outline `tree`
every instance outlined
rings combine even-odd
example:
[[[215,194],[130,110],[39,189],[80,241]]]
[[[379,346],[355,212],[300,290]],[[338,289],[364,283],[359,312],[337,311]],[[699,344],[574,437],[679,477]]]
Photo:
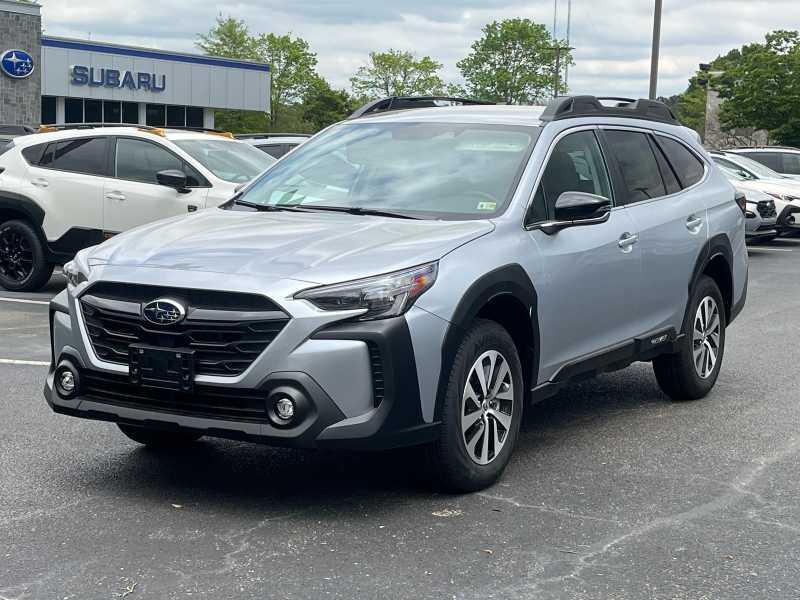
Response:
[[[800,145],[800,34],[796,31],[779,30],[767,34],[765,43],[746,45],[735,52],[737,60],[729,60],[723,74],[713,81],[724,101],[721,110],[722,123],[726,128],[751,127],[767,130],[772,138],[780,143],[795,146]]]
[[[334,90],[322,77],[317,77],[311,84],[303,103],[303,120],[312,131],[318,131],[334,123],[344,119],[357,108],[356,100],[349,95],[345,90]]]
[[[467,90],[472,96],[486,100],[511,104],[529,104],[539,102],[552,91],[555,81],[555,43],[545,26],[528,19],[515,18],[492,22],[482,28],[483,36],[472,44],[472,52],[457,64],[467,84]],[[560,65],[573,64],[571,55],[565,43],[557,42],[560,49]],[[559,93],[567,92],[562,80],[559,85]]]
[[[428,56],[418,58],[410,52],[389,49],[385,52],[372,52],[369,56],[369,63],[360,67],[355,76],[350,79],[354,94],[359,98],[372,99],[391,96],[426,95],[442,95],[446,86],[438,73],[443,65]]]
[[[257,53],[262,61],[271,65],[271,123],[274,128],[280,121],[281,115],[288,105],[301,101],[310,88],[311,83],[318,78],[315,70],[317,62],[316,54],[311,51],[308,43],[300,37],[292,38],[288,35],[279,36],[271,33],[260,35],[256,41]]]
[[[251,35],[244,21],[219,16],[214,27],[206,34],[199,34],[197,44],[207,54],[232,58],[253,60],[270,64],[271,73],[271,112],[268,118],[269,129],[274,129],[281,125],[281,119],[285,116],[290,105],[301,101],[313,80],[318,77],[315,70],[317,62],[316,54],[311,51],[308,43],[300,38],[293,38],[289,35],[261,34],[257,36]],[[243,111],[217,111],[219,124],[234,124],[234,131],[252,131],[252,127],[259,126],[263,129],[266,124],[252,114],[235,114]]]

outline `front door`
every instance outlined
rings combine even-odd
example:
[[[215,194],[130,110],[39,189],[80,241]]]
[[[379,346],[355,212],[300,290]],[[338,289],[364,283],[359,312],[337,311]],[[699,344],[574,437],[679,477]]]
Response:
[[[542,258],[541,273],[533,273],[538,296],[541,351],[539,382],[550,379],[562,366],[576,362],[630,340],[638,333],[636,324],[638,283],[641,275],[641,256],[636,243],[636,228],[625,207],[614,206],[607,222],[590,225],[570,227],[549,235],[535,228],[535,223],[553,219],[555,202],[562,193],[569,191],[582,191],[614,199],[608,172],[594,129],[586,129],[569,134],[559,140],[554,147],[537,190],[526,224]]]
[[[105,227],[108,233],[118,233],[137,226],[168,217],[186,214],[204,208],[208,187],[198,187],[202,178],[182,159],[158,144],[137,138],[120,137],[116,141],[116,150],[114,164],[114,177],[106,182],[103,197],[103,210]],[[164,170],[180,170],[187,174],[188,190],[180,191],[159,184],[156,177],[157,173]]]

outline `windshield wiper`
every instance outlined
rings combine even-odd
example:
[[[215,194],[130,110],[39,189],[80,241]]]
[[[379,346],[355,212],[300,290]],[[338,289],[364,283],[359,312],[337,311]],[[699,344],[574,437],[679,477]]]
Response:
[[[420,217],[416,217],[405,213],[386,210],[376,209],[361,207],[347,207],[320,205],[311,204],[302,206],[296,205],[288,205],[284,204],[276,206],[282,207],[291,206],[303,211],[312,211],[317,210],[322,211],[339,212],[356,215],[382,216],[384,217],[408,219],[420,220]]]
[[[302,208],[293,206],[262,204],[239,199],[234,199],[233,204],[255,209],[255,210],[262,212],[277,212],[281,211],[300,212],[308,212]]]

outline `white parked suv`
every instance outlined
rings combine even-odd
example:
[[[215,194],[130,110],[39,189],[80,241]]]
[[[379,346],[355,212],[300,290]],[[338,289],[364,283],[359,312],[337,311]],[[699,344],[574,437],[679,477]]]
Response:
[[[740,148],[729,150],[729,152],[743,155],[756,161],[766,166],[779,174],[797,179],[800,179],[800,149],[794,147],[782,146],[764,146],[756,147]]]
[[[160,219],[219,205],[230,199],[240,185],[249,181],[273,164],[274,158],[221,132],[204,132],[136,126],[84,127],[77,128],[42,128],[45,132],[17,137],[0,148],[0,286],[16,291],[35,291],[48,281],[55,265],[64,264],[80,249],[97,244],[117,233]]]

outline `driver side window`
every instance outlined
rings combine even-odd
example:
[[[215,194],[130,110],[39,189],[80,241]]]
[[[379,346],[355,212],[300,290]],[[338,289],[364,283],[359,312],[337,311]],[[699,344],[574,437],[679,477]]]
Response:
[[[594,131],[586,130],[567,135],[557,143],[551,154],[526,219],[526,225],[554,218],[555,203],[561,194],[572,191],[589,193],[611,199],[612,195],[608,171]]]

